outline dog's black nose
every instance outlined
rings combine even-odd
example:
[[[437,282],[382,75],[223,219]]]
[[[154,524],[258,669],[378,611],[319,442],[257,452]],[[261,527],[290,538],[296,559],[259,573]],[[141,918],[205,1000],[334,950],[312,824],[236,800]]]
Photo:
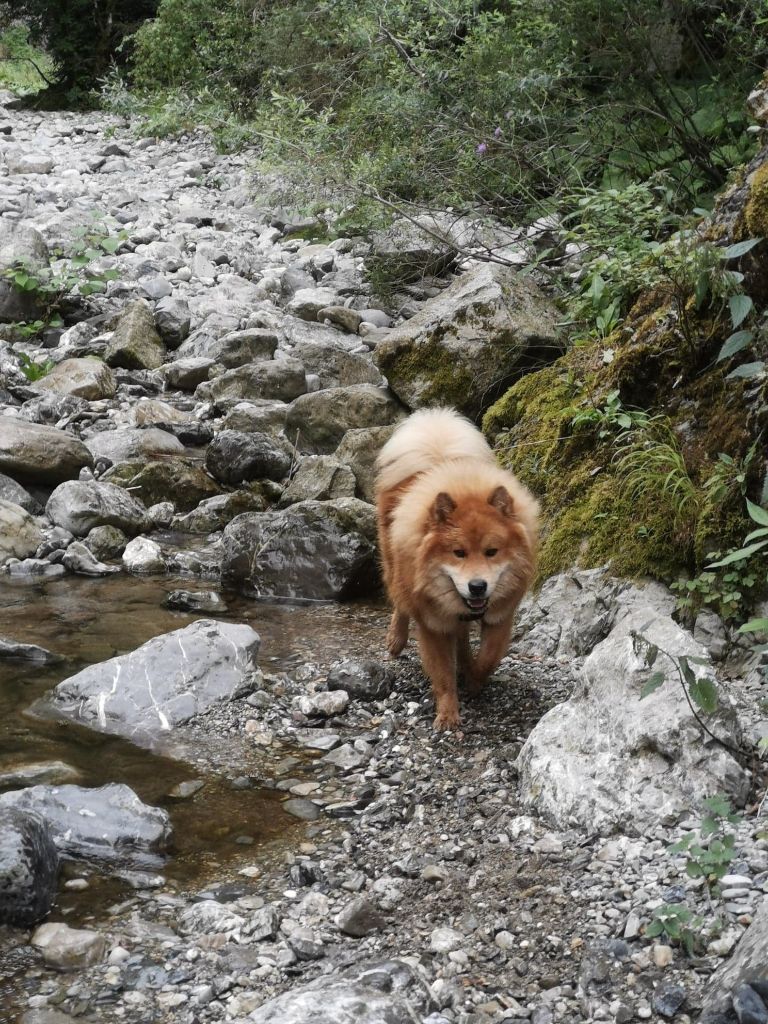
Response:
[[[487,592],[487,581],[480,579],[473,579],[468,582],[468,588],[471,596],[476,597],[481,597]]]

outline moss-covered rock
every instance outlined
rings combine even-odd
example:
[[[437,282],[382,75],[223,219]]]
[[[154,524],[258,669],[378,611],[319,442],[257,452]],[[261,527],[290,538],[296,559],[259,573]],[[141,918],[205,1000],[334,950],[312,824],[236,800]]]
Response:
[[[446,290],[431,300],[412,318],[390,332],[375,350],[375,360],[395,393],[410,409],[442,404],[451,405],[472,418],[479,418],[485,409],[533,364],[547,363],[563,351],[557,326],[559,311],[530,278],[521,278],[510,268],[486,264],[457,277]]]
[[[146,462],[120,462],[108,470],[103,480],[127,488],[147,506],[160,502],[171,501],[178,512],[189,512],[203,500],[220,493],[221,488],[204,470],[200,464],[190,459],[178,457]]]

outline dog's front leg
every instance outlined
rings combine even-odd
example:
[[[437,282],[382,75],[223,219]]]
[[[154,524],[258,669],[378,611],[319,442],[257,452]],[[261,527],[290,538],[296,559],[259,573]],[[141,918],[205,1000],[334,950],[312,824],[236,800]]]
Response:
[[[488,678],[496,668],[506,653],[508,647],[512,624],[512,619],[493,625],[482,624],[480,646],[472,667],[470,679],[470,692],[476,694],[482,689]]]
[[[392,658],[397,658],[401,654],[408,642],[409,626],[409,616],[396,608],[393,612],[387,634],[386,641],[387,650]]]
[[[431,682],[436,705],[435,729],[440,731],[459,727],[460,723],[456,679],[456,642],[453,636],[433,632],[421,626],[419,630],[419,647],[423,668]]]

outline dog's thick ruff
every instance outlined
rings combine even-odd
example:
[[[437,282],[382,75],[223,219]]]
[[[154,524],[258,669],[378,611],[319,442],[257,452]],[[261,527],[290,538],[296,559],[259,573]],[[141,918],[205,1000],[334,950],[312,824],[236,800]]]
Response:
[[[479,691],[507,650],[514,613],[532,579],[538,531],[538,503],[513,475],[500,468],[480,431],[450,408],[419,411],[399,426],[378,456],[376,489],[379,541],[385,584],[394,608],[386,643],[391,656],[399,655],[407,643],[410,619],[416,621],[422,664],[432,683],[437,707],[436,728],[458,727],[457,671],[463,676],[470,693]],[[482,640],[474,657],[469,644],[469,625],[479,620]]]

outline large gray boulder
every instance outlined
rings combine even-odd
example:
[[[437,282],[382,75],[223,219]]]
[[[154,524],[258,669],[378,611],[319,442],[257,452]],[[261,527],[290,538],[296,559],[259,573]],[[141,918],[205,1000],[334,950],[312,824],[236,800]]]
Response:
[[[50,257],[48,247],[42,236],[36,229],[4,217],[0,222],[0,322],[7,323],[35,320],[44,314],[44,306],[40,294],[34,290],[27,290],[17,287],[4,273],[18,265],[27,268],[33,273],[49,266]]]
[[[103,733],[115,734],[149,745],[214,705],[227,702],[250,691],[255,683],[260,638],[249,626],[200,619],[187,627],[156,637],[129,653],[89,667],[58,684],[52,692],[35,705],[36,710],[57,717],[63,717]]]
[[[317,599],[344,599],[370,593],[378,587],[375,553],[375,514],[370,506],[356,498],[342,498],[331,501],[305,501],[278,512],[246,513],[234,519],[225,529],[222,539],[222,579],[259,596]]]
[[[389,390],[369,384],[362,384],[343,388],[331,388],[301,396],[292,403],[287,415],[285,433],[300,451],[319,454],[330,454],[335,450],[348,430],[394,424],[405,415],[405,411]]]
[[[259,399],[274,399],[289,402],[306,392],[307,388],[304,366],[295,358],[287,357],[278,359],[266,360],[229,370],[212,380],[201,383],[194,394],[201,400],[211,400],[218,404],[230,400],[233,405],[235,401]]]
[[[93,466],[93,457],[85,445],[70,434],[52,427],[5,416],[0,418],[0,470],[23,482],[54,484],[77,477],[81,468]]]
[[[146,304],[140,301],[134,301],[128,305],[120,315],[112,337],[107,345],[104,358],[109,366],[130,369],[156,369],[164,363],[166,356],[165,344],[156,328],[152,312]]]
[[[52,369],[47,375],[35,383],[34,387],[39,390],[52,391],[66,395],[71,395],[91,401],[114,397],[116,389],[116,379],[110,368],[101,360],[94,358],[75,358],[65,360]]]
[[[384,382],[382,376],[369,356],[349,351],[350,344],[341,338],[337,341],[300,341],[293,350],[303,364],[307,372],[317,375],[323,388],[348,386],[365,383],[380,385]]]
[[[85,443],[94,458],[106,458],[115,463],[137,459],[150,459],[154,456],[179,455],[184,453],[184,445],[172,434],[155,426],[145,428],[123,428],[115,430],[107,430],[96,433],[85,439]]]
[[[206,453],[206,468],[214,478],[226,484],[236,485],[242,482],[265,479],[279,481],[287,477],[291,464],[291,447],[283,439],[279,440],[265,433],[224,430],[219,432],[209,446]]]
[[[55,896],[59,862],[57,851],[47,825],[36,814],[25,814],[5,807],[0,813],[0,924],[28,927],[45,917],[49,911]]]
[[[475,419],[534,362],[551,362],[562,350],[557,328],[559,311],[530,278],[519,278],[511,268],[485,264],[458,277],[446,290],[427,302],[415,316],[390,331],[377,345],[373,357],[395,393],[411,410],[437,404],[450,405]]]
[[[292,988],[288,991],[264,1003],[248,1016],[252,1024],[420,1024],[435,1007],[426,984],[414,968],[401,961],[365,963],[351,968],[341,974],[331,974]]]
[[[0,815],[14,809],[24,814],[34,813],[46,823],[59,854],[74,859],[141,864],[157,864],[171,837],[170,818],[165,810],[144,804],[127,785],[111,784],[97,788],[86,788],[74,785],[50,786],[42,785],[0,794]]]
[[[356,495],[364,500],[372,503],[375,499],[375,480],[376,474],[375,465],[378,454],[394,432],[394,425],[376,427],[364,427],[347,430],[334,454],[337,460],[349,466],[356,480]]]
[[[749,789],[749,778],[734,757],[706,734],[692,712],[673,665],[668,657],[660,652],[652,669],[646,668],[645,657],[632,634],[640,634],[657,647],[677,657],[683,655],[703,660],[691,666],[697,677],[714,674],[705,649],[655,605],[638,602],[618,618],[610,633],[588,655],[572,697],[547,713],[530,734],[518,758],[522,799],[558,828],[580,827],[591,833],[606,834],[616,830],[643,835],[659,824],[674,824],[716,792],[726,793],[736,805],[742,805]],[[741,739],[733,707],[722,702],[718,713],[709,717],[708,726],[720,738],[738,749]],[[652,672],[663,672],[666,682],[641,701],[640,691]]]
[[[733,996],[737,994],[743,986],[762,981],[762,997],[768,1006],[768,958],[766,954],[768,947],[768,899],[764,899],[758,907],[753,919],[731,957],[713,975],[705,991],[703,1002],[703,1011],[699,1019],[699,1024],[720,1024],[724,1021],[737,1020],[732,1008]]]
[[[43,540],[42,532],[32,516],[20,506],[12,502],[0,499],[0,566],[9,558],[25,558],[34,554]]]
[[[4,474],[0,473],[0,499],[7,501],[20,506],[32,514],[36,515],[42,512],[42,505],[22,486],[10,477]]]
[[[191,512],[202,500],[215,496],[220,492],[220,488],[199,463],[188,458],[167,456],[163,458],[147,460],[140,458],[120,462],[105,473],[102,479],[124,488],[130,488],[132,494],[148,507],[161,502],[171,501],[178,512]]]
[[[116,527],[131,536],[150,528],[151,524],[145,506],[122,488],[113,484],[91,480],[87,481],[68,481],[61,484],[53,491],[46,505],[46,513],[54,524],[67,530],[77,537],[85,537],[93,527],[108,526]]]
[[[418,280],[427,275],[441,274],[450,267],[458,253],[454,233],[450,229],[450,219],[425,213],[413,219],[397,218],[387,228],[374,233],[372,240],[372,262],[378,271],[390,279],[404,283]]]
[[[354,497],[356,485],[355,478],[350,468],[331,455],[303,456],[283,493],[279,503],[282,507],[308,500],[326,500],[347,497]]]
[[[203,327],[188,338],[176,352],[176,358],[183,359],[195,357],[204,357],[212,359],[216,363],[229,369],[238,367],[248,363],[272,359],[278,344],[278,337],[274,332],[260,328],[234,331],[213,339],[207,329]]]

